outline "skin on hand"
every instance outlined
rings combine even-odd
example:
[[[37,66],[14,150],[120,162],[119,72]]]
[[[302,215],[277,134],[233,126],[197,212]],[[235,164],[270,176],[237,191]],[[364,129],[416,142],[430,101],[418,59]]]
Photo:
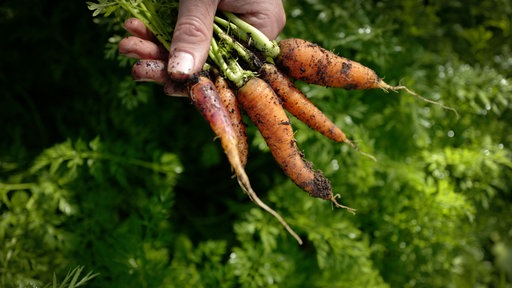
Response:
[[[200,0],[193,1],[189,0],[181,0],[179,8],[178,17],[170,47],[169,54],[162,45],[158,45],[155,38],[142,22],[134,18],[129,19],[124,23],[124,27],[132,36],[123,39],[119,44],[119,52],[128,57],[139,59],[132,69],[132,76],[137,81],[150,81],[164,84],[166,94],[174,96],[186,96],[185,88],[179,83],[188,78],[193,74],[201,71],[207,58],[212,35],[213,19],[217,10],[223,10],[235,13],[245,21],[259,29],[270,39],[275,39],[285,25],[286,18],[281,0],[226,0],[222,1]]]
[[[121,40],[118,47],[120,54],[124,55],[131,58],[140,59],[132,66],[132,77],[135,81],[146,82],[155,82],[164,85],[164,91],[167,95],[179,97],[186,97],[187,93],[186,88],[178,82],[172,81],[167,72],[167,66],[168,52],[163,46],[158,44],[157,40],[141,21],[135,18],[131,18],[126,20],[123,26],[129,33],[133,35]]]

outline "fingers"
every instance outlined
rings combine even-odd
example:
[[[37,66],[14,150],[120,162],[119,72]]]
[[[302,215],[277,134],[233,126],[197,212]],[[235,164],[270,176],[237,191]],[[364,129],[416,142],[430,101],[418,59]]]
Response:
[[[165,85],[164,86],[164,91],[167,95],[174,96],[187,97],[187,92],[185,86],[181,83],[177,83],[171,80],[167,72],[166,66],[167,64],[167,59],[153,60],[140,60],[135,63],[132,68],[132,78],[137,81],[144,82],[153,82]]]
[[[206,61],[211,41],[213,25],[213,19],[217,9],[218,1],[206,0],[197,0],[193,1],[187,0],[180,0],[179,7],[178,18],[171,43],[168,67],[168,72],[171,78],[178,80],[184,80],[190,77],[194,73],[201,71],[203,66]]]
[[[150,30],[145,26],[143,22],[136,18],[129,18],[124,22],[123,26],[125,30],[134,36],[141,38],[145,40],[149,40],[155,42],[156,42],[156,39]]]
[[[133,78],[138,81],[148,81],[164,84],[164,90],[168,95],[181,96],[187,96],[184,86],[181,82],[197,72],[201,71],[207,58],[212,36],[213,19],[217,9],[224,10],[239,14],[240,17],[263,32],[269,39],[275,39],[284,27],[286,20],[282,0],[225,0],[221,1],[217,0],[180,0],[178,19],[174,31],[169,53],[160,45],[154,36],[139,19],[131,18],[125,21],[124,28],[133,35],[122,40],[119,44],[119,52],[126,56],[138,59],[146,59],[138,61],[133,67],[132,72]]]
[[[166,66],[164,61],[160,60],[139,60],[133,65],[132,70],[132,78],[137,81],[146,82],[155,82],[160,84],[164,84],[168,80],[168,76],[166,73],[165,68]]]
[[[219,9],[232,12],[238,14],[238,16],[261,31],[270,39],[275,39],[280,33],[284,27],[286,22],[286,16],[282,1],[280,0],[262,0],[258,1],[250,0],[226,0],[219,3]]]
[[[244,20],[258,29],[270,39],[272,40],[276,38],[281,32],[285,25],[286,19],[286,15],[283,13],[278,13],[278,9],[275,10],[261,11],[249,14],[246,14],[239,16]],[[281,3],[280,1],[277,2]]]
[[[128,57],[139,59],[144,59],[136,62],[132,68],[132,78],[137,81],[144,82],[153,82],[164,85],[164,91],[168,96],[187,97],[187,91],[182,83],[176,83],[172,81],[167,73],[167,68],[168,52],[160,45],[158,45],[156,40],[153,35],[139,19],[131,18],[124,22],[124,27],[129,33],[133,35],[121,40],[118,47],[120,53]]]
[[[163,46],[159,45],[155,42],[134,36],[130,36],[122,39],[118,45],[118,49],[121,54],[128,57],[138,59],[167,59],[168,53]]]
[[[136,18],[129,18],[124,22],[123,26],[127,32],[133,35],[125,38],[121,40],[118,46],[118,49],[121,54],[128,57],[138,59],[162,59],[168,57],[168,53],[164,47],[158,44],[158,42],[149,29],[145,26],[143,22]]]

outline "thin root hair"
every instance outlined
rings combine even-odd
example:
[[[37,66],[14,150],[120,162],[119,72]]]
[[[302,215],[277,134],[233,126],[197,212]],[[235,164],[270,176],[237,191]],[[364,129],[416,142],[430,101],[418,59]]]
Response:
[[[280,222],[292,237],[294,237],[301,246],[303,243],[302,239],[296,233],[278,213],[263,202],[257,195],[253,190],[248,183],[248,178],[243,176],[237,178],[240,186],[253,202],[273,216]]]
[[[387,92],[389,91],[387,90],[391,90],[395,92],[398,92],[398,90],[404,90],[408,93],[421,100],[441,107],[444,109],[453,111],[459,120],[460,116],[458,112],[455,108],[447,106],[439,102],[432,100],[420,95],[406,87],[406,86],[401,85],[397,86],[391,86],[387,84],[384,83],[382,89]]]
[[[329,199],[333,204],[336,208],[341,208],[346,209],[351,213],[354,215],[356,214],[356,209],[340,204],[337,202],[336,198],[341,198],[341,195],[339,194],[335,194],[337,195],[334,195]]]

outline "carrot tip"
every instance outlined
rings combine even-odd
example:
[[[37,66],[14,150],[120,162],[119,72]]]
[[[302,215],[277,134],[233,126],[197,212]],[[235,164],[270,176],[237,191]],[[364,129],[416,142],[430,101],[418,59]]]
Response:
[[[447,106],[441,103],[424,97],[411,90],[405,86],[401,85],[397,86],[392,86],[382,81],[381,85],[381,89],[382,89],[387,92],[387,90],[390,90],[396,92],[399,90],[404,90],[408,93],[421,100],[442,107],[443,109],[450,110],[455,113],[455,114],[458,120],[460,116],[458,112],[455,108]]]
[[[364,152],[360,151],[358,152],[364,156],[369,158],[375,162],[378,162],[376,157],[369,153]]]
[[[348,144],[355,150],[359,152],[360,150],[360,148],[356,145],[358,144],[356,144],[349,139],[347,138],[346,138],[342,141]]]
[[[351,147],[362,155],[371,159],[376,162],[378,162],[377,161],[376,157],[369,153],[368,153],[361,151],[360,147],[356,144],[347,138],[346,139],[342,141],[350,145]]]
[[[298,235],[276,211],[271,208],[260,199],[252,188],[249,181],[248,177],[246,174],[244,169],[239,166],[238,165],[238,169],[235,167],[238,182],[243,191],[249,196],[249,198],[261,208],[266,211],[278,220],[291,236],[295,238],[299,245],[303,244],[302,239]]]
[[[335,194],[337,195],[333,195],[329,200],[334,204],[336,208],[341,208],[346,209],[351,213],[354,215],[356,214],[356,209],[340,204],[337,202],[336,198],[341,198],[341,195],[339,194]]]

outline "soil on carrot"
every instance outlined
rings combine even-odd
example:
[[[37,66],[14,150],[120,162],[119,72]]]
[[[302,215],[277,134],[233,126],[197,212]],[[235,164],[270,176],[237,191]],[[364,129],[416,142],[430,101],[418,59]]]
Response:
[[[299,153],[300,157],[305,164],[307,169],[314,172],[314,176],[313,179],[299,185],[301,187],[307,191],[310,196],[327,200],[330,200],[333,196],[333,194],[330,182],[323,174],[321,170],[314,170],[313,164],[309,161],[305,159],[304,153],[301,150]]]
[[[331,199],[333,194],[332,192],[331,185],[329,181],[323,174],[320,170],[315,171],[315,176],[311,184],[314,188],[310,193],[311,196],[324,199],[326,200],[330,200]]]
[[[381,80],[375,72],[359,63],[338,55],[316,44],[300,39],[285,39],[280,42],[281,54],[276,59],[276,63],[282,71],[294,78],[303,81],[307,83],[330,87],[336,87],[343,88],[348,90],[378,88],[375,84],[380,82]]]

